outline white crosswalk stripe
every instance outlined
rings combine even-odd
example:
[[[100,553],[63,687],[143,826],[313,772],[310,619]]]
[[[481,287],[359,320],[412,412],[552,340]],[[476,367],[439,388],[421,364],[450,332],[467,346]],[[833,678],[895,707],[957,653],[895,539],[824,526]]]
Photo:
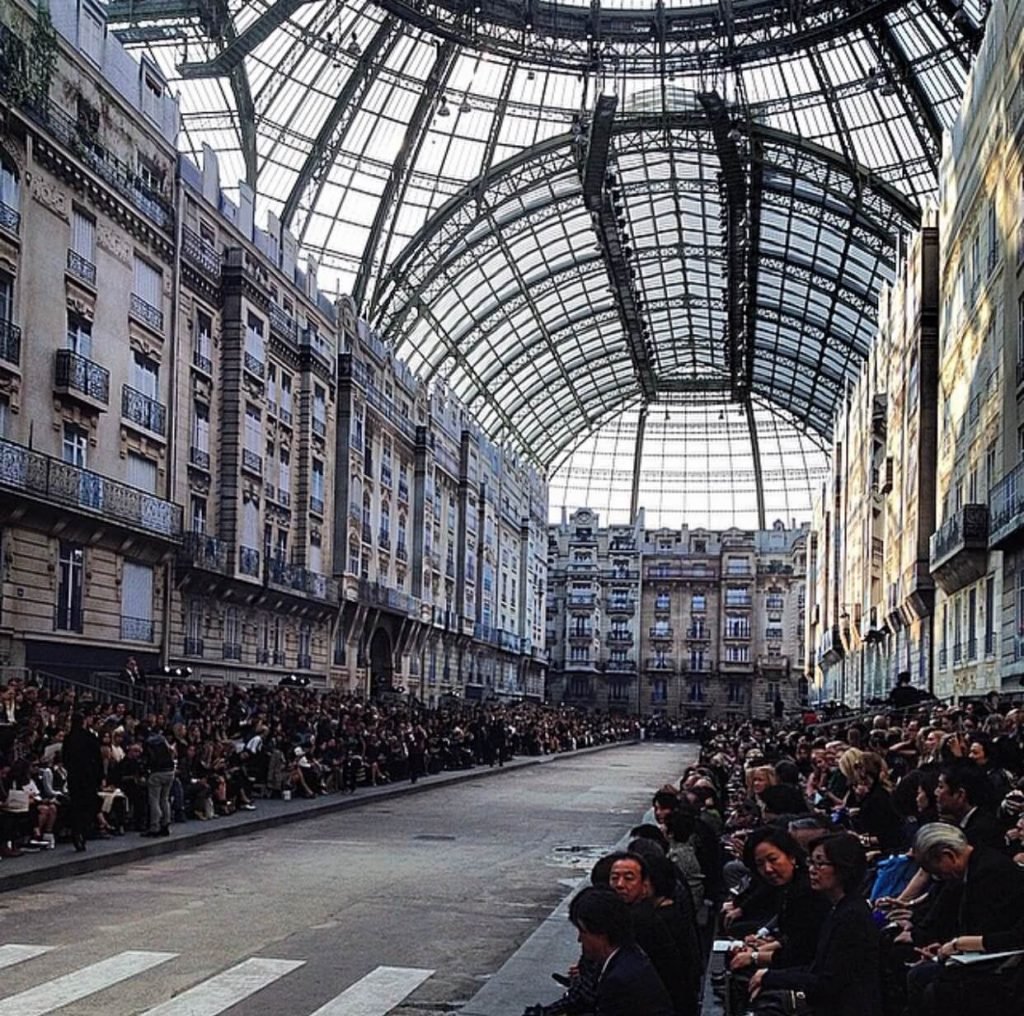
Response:
[[[0,945],[0,969],[6,968],[36,957],[43,955],[50,951],[52,947],[46,946],[15,944]]]
[[[146,1011],[142,1016],[215,1016],[294,970],[304,965],[306,961],[252,958],[197,985],[171,1000]]]
[[[174,958],[177,953],[140,951],[125,951],[107,959],[85,967],[72,973],[41,984],[0,1001],[0,1016],[41,1016],[102,990]]]
[[[0,1016],[43,1016],[125,981],[178,957],[179,953],[147,951],[125,951],[0,1000]],[[183,991],[176,996],[145,1011],[141,1016],[217,1016],[306,965],[308,961],[252,957]],[[427,969],[379,966],[315,1010],[310,1016],[384,1016],[391,1012],[435,972]],[[0,970],[49,953],[55,947],[9,943],[0,945]]]
[[[432,975],[433,970],[380,966],[375,969],[330,1001],[315,1011],[311,1016],[382,1016],[389,1012]]]

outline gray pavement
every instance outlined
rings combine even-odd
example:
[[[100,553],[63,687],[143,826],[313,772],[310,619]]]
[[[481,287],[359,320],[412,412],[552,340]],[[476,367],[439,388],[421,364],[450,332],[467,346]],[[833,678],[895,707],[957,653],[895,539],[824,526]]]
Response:
[[[357,981],[373,963],[440,967],[418,996],[418,1009],[461,1012],[473,1016],[519,1016],[527,1005],[554,1000],[562,992],[549,973],[564,970],[576,959],[577,947],[566,913],[573,886],[590,866],[589,850],[599,850],[638,821],[648,787],[665,757],[672,769],[685,763],[692,747],[665,754],[612,745],[567,754],[514,760],[502,769],[479,768],[429,777],[414,786],[402,783],[304,801],[261,800],[256,811],[180,826],[165,840],[134,836],[91,842],[83,855],[63,844],[53,851],[0,862],[0,892],[40,884],[38,899],[13,891],[1,908],[17,941],[62,942],[59,917],[35,920],[52,907],[87,907],[102,937],[115,934],[104,904],[112,890],[131,899],[150,894],[153,902],[117,938],[182,953],[167,969],[162,998],[227,964],[231,950],[217,935],[217,925],[244,930],[235,950],[240,956],[255,952],[307,963],[307,978],[327,983]],[[354,886],[337,895],[340,851],[347,851],[377,879],[410,878],[417,858],[436,858],[419,892],[406,916],[409,921],[389,946],[361,937],[360,928],[390,926],[375,920],[377,897]],[[550,798],[552,822],[584,840],[547,836],[550,863],[563,868],[562,889],[539,893],[519,875],[519,834],[531,826],[512,826],[501,805],[510,794],[528,799],[536,822]],[[283,984],[260,991],[261,1003],[231,1008],[232,1013],[295,1012],[293,992]],[[256,882],[269,888],[289,914],[290,924],[247,901],[245,872],[251,868]],[[96,941],[84,925],[78,946],[64,945],[68,963],[104,955],[114,942]],[[480,885],[479,874],[505,855],[510,862],[483,908],[472,885]],[[188,960],[194,918],[204,914],[220,920],[202,932],[210,947]],[[414,817],[400,799],[432,789],[441,791],[438,803],[424,811],[418,798]],[[394,837],[394,859],[380,854],[369,831],[387,827]],[[474,879],[461,886],[457,866],[440,860],[439,849],[474,867]],[[308,826],[283,832],[271,841],[245,834],[303,820]],[[237,851],[185,850],[239,836]],[[617,746],[621,754],[596,768],[583,757]],[[528,777],[517,785],[515,769],[546,767],[542,783]],[[73,1011],[81,1016],[120,1010],[116,1004]],[[427,921],[435,937],[417,940],[413,927]],[[125,869],[96,877],[68,878],[120,865]],[[473,830],[489,827],[491,847],[479,842]],[[331,825],[333,812],[351,811],[343,826]],[[484,793],[479,780],[509,775]],[[463,955],[470,927],[475,935],[474,950]],[[582,788],[573,798],[562,791],[574,783]],[[621,790],[634,785],[627,809]],[[523,943],[508,957],[508,939]],[[463,797],[454,785],[473,781]],[[486,811],[491,802],[498,810],[488,824]],[[460,815],[458,801],[474,802]],[[174,931],[180,914],[187,925]],[[298,895],[298,886],[307,885],[311,892]]]
[[[624,741],[566,753],[515,758],[501,767],[478,766],[467,770],[447,771],[422,778],[415,784],[402,781],[371,787],[361,787],[354,793],[336,792],[309,800],[296,798],[286,802],[277,798],[257,799],[255,812],[243,811],[205,821],[193,820],[173,826],[169,837],[148,839],[130,831],[123,836],[88,841],[86,852],[76,853],[70,844],[58,844],[54,850],[26,852],[19,858],[5,858],[0,861],[0,893],[58,879],[99,871],[130,862],[190,849],[197,846],[309,819],[412,793],[420,793],[446,785],[495,776],[512,770],[554,763],[557,759],[621,747]]]

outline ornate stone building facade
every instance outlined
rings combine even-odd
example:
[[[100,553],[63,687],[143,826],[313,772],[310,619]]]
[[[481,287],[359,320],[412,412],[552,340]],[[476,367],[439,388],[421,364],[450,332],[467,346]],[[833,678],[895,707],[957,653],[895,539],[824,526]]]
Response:
[[[644,530],[642,514],[633,525],[601,528],[597,514],[583,508],[549,531],[551,590],[548,612],[548,641],[551,648],[549,699],[578,705],[675,716],[771,716],[777,697],[788,710],[799,704],[803,693],[805,556],[807,529],[786,529],[781,522],[769,531]]]

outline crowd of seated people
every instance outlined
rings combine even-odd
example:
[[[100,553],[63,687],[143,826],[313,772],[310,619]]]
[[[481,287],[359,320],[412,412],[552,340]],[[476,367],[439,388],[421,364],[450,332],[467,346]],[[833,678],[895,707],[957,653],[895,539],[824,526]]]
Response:
[[[355,791],[360,786],[419,779],[444,770],[501,765],[512,756],[538,756],[636,737],[637,726],[628,719],[525,703],[478,705],[462,702],[455,708],[428,708],[416,703],[378,704],[354,695],[293,686],[208,685],[182,680],[152,682],[145,690],[145,707],[137,708],[14,680],[0,687],[0,857],[52,848],[64,835],[80,850],[88,838],[105,838],[135,831],[150,835],[169,835],[172,822],[204,821],[256,808],[256,796],[292,799]],[[75,812],[83,806],[87,814],[77,831]]]
[[[583,905],[569,909],[582,949],[561,1000],[528,1008],[529,1016],[658,1016],[702,1012],[775,1016],[968,1016],[1024,1012],[1024,709],[1002,707],[995,697],[957,709],[929,702],[833,724],[740,723],[705,729],[699,761],[654,793],[650,812],[625,853],[614,853],[596,863]],[[703,973],[723,967],[726,974],[700,986]],[[714,938],[723,964],[708,962]],[[617,966],[618,950],[629,949]]]

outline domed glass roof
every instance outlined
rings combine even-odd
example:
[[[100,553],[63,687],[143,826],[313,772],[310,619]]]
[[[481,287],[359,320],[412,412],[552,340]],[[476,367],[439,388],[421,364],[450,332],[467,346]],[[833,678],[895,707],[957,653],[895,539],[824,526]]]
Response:
[[[240,178],[255,188],[259,209],[276,214],[320,262],[320,283],[353,293],[361,311],[421,376],[445,381],[495,437],[526,452],[551,473],[553,508],[581,497],[615,522],[631,509],[634,480],[652,526],[707,512],[746,526],[806,514],[824,462],[821,449],[835,405],[871,343],[878,290],[895,272],[898,237],[918,224],[922,207],[934,196],[942,132],[956,114],[987,6],[979,0],[720,0],[716,3],[564,0],[112,0],[107,16],[124,40],[156,59],[182,100],[181,148],[198,158],[205,143],[218,152],[225,186]],[[678,456],[713,467],[673,468]]]

